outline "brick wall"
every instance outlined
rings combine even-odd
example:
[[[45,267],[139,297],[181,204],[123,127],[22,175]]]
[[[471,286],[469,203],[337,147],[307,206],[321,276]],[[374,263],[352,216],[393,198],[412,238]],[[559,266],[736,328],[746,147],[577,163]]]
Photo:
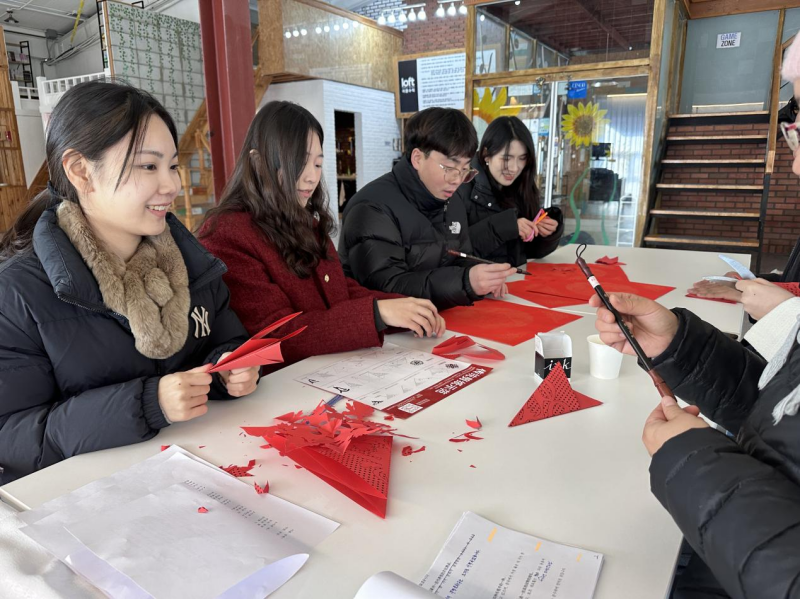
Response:
[[[434,14],[440,4],[435,0],[428,0],[425,10],[427,17],[426,21],[409,22],[404,34],[404,54],[413,54],[460,48],[464,48],[466,43],[466,16],[458,14],[454,17],[448,16],[438,17]],[[456,4],[456,9],[460,5]],[[450,5],[445,5],[446,9]]]
[[[377,0],[377,1],[363,7],[357,11],[358,14],[377,21],[382,13],[387,19],[393,8],[396,19],[399,15],[397,9],[405,6],[411,2],[408,3],[403,0]],[[387,25],[403,32],[407,27],[408,23],[402,23],[398,20],[393,24],[387,24]]]
[[[793,156],[789,148],[782,138],[779,137],[776,150],[775,168],[771,180],[764,240],[764,251],[768,253],[781,254],[789,254],[792,248],[800,235],[800,181],[792,171]]]

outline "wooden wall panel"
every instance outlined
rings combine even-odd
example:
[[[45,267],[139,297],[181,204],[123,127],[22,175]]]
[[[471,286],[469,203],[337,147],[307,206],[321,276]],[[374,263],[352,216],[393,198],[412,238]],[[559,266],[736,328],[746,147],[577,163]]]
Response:
[[[0,27],[0,234],[8,229],[25,206],[27,193],[26,179],[23,164],[12,91],[9,75],[5,41],[3,29]]]
[[[367,25],[345,13],[341,14],[322,9],[307,2],[295,0],[282,0],[284,71],[321,79],[325,79],[393,92],[395,88],[395,57],[402,54],[403,44],[402,34]],[[306,30],[306,36],[286,38],[285,32],[301,31]],[[316,33],[316,28],[330,27],[330,32]],[[339,30],[334,29],[338,24]]]

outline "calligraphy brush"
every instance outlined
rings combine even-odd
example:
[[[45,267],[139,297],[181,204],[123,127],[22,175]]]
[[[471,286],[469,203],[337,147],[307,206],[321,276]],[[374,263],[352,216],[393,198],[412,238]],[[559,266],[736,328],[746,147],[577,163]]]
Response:
[[[484,259],[464,253],[453,250],[448,249],[447,252],[448,254],[453,256],[471,260],[481,263],[486,264],[498,264],[490,260]],[[532,276],[532,273],[524,269],[515,267],[516,272],[523,275]]]
[[[586,262],[582,257],[587,245],[582,243],[576,251],[576,263],[587,279],[605,306],[613,315],[625,338],[631,346],[639,361],[639,365],[647,372],[662,397],[675,397],[672,391],[664,380],[655,370],[650,359],[645,353],[625,323],[620,313],[613,307],[609,298],[594,275]]]

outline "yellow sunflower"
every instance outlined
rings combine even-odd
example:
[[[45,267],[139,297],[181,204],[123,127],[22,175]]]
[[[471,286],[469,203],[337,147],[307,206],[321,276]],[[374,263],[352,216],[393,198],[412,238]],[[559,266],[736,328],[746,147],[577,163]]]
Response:
[[[568,142],[576,147],[595,145],[599,143],[598,139],[600,130],[611,121],[604,118],[608,111],[600,108],[598,104],[590,102],[585,105],[581,102],[576,106],[571,104],[567,106],[568,114],[563,116],[561,128]]]
[[[521,112],[521,107],[509,106],[505,106],[507,99],[507,87],[501,87],[497,94],[496,98],[492,98],[492,92],[490,88],[485,88],[482,97],[480,97],[477,90],[474,90],[473,101],[473,116],[483,120],[487,125],[499,116],[516,116]]]

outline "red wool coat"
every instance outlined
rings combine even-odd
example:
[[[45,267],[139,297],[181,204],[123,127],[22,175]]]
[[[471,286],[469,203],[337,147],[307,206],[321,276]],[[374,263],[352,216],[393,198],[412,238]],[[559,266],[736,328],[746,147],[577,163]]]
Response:
[[[200,233],[200,242],[227,265],[228,271],[223,278],[231,293],[231,305],[251,336],[282,317],[297,312],[304,312],[275,333],[284,335],[307,324],[307,331],[281,344],[285,366],[311,356],[379,346],[383,343],[383,333],[378,333],[374,318],[374,300],[392,299],[403,296],[368,290],[345,276],[333,243],[329,240],[328,258],[320,262],[310,278],[301,279],[289,269],[274,245],[266,241],[247,213],[227,213],[219,216],[215,230],[208,236],[202,236],[209,228],[204,226]]]

